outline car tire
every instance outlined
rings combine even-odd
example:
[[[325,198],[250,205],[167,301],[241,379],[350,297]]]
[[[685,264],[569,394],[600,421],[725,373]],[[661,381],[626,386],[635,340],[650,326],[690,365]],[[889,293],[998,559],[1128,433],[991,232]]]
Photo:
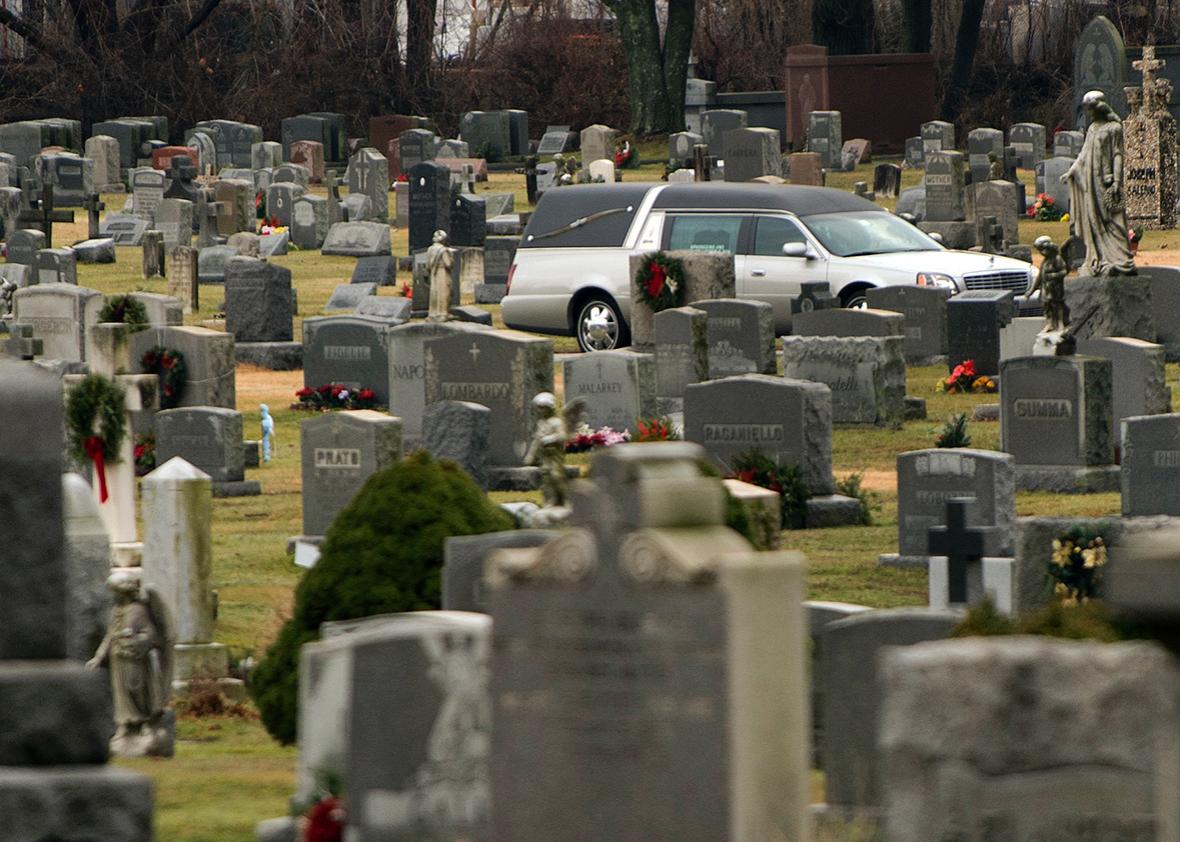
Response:
[[[840,295],[841,306],[847,309],[868,309],[867,290],[871,287],[863,286],[859,286],[844,290]]]
[[[617,304],[606,294],[597,294],[580,301],[576,308],[573,328],[580,350],[586,352],[613,350],[630,345],[629,329],[620,312]]]

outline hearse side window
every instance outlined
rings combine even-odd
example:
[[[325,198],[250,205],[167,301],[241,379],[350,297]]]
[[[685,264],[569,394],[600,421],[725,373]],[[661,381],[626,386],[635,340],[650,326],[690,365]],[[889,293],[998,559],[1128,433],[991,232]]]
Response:
[[[757,225],[754,243],[753,254],[760,256],[783,256],[783,246],[788,243],[807,243],[807,239],[797,225],[790,220],[780,217],[764,217],[757,217]]]
[[[666,237],[665,248],[671,250],[682,250],[737,254],[743,218],[739,215],[682,214],[670,216],[669,232]]]

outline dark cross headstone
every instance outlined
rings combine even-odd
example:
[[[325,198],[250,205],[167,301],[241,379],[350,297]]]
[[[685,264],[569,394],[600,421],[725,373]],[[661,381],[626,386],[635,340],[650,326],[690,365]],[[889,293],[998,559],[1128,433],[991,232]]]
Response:
[[[693,157],[694,177],[697,182],[709,181],[711,174],[711,162],[708,152],[709,148],[707,144],[702,143],[694,145],[693,150]]]
[[[810,312],[816,310],[830,309],[838,306],[837,299],[831,295],[829,283],[820,281],[804,282],[800,284],[800,294],[791,300],[791,314]]]
[[[526,180],[526,187],[528,199],[530,205],[535,205],[538,198],[537,185],[537,165],[538,159],[536,155],[530,155],[526,157],[524,172]]]
[[[980,567],[983,558],[993,553],[998,536],[998,527],[968,526],[968,509],[973,500],[969,498],[952,498],[946,501],[946,526],[930,527],[928,534],[928,551],[931,556],[942,556],[948,558],[948,603],[953,604],[967,604],[969,567]],[[982,582],[982,572],[978,577]]]
[[[102,202],[99,193],[93,193],[84,201],[83,205],[87,211],[88,215],[88,235],[90,239],[97,239],[100,235],[100,213],[105,210],[105,203]]]
[[[325,177],[325,182],[328,192],[328,227],[345,220],[339,193],[340,184],[335,170],[328,170]]]
[[[199,216],[198,248],[205,248],[216,244],[218,217],[228,209],[226,204],[214,200],[215,194],[213,190],[208,188],[199,190],[201,210]]]
[[[198,174],[197,169],[189,158],[183,155],[178,155],[171,158],[169,176],[171,182],[164,194],[164,198],[176,198],[189,200],[196,204],[198,200],[198,187],[193,184],[193,180]]]
[[[45,247],[52,248],[52,227],[55,222],[74,223],[74,211],[56,210],[54,204],[53,186],[49,184],[44,184],[41,189],[41,197],[30,210],[21,214],[20,222],[39,226],[46,236]]]

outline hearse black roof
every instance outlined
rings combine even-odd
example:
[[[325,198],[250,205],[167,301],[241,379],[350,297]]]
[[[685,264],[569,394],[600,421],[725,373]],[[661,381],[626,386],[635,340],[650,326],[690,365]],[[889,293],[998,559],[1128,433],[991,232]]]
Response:
[[[852,211],[887,211],[871,202],[852,193],[825,187],[747,183],[708,182],[704,183],[681,183],[668,185],[655,199],[654,209],[751,209],[788,211],[799,216]]]
[[[653,204],[654,209],[717,210],[782,210],[801,216],[851,211],[887,211],[867,200],[848,192],[822,187],[719,182],[669,185],[658,182],[634,182],[622,184],[563,186],[546,190],[531,218],[520,243],[520,248],[599,247],[621,246],[640,206],[651,190],[661,188]]]

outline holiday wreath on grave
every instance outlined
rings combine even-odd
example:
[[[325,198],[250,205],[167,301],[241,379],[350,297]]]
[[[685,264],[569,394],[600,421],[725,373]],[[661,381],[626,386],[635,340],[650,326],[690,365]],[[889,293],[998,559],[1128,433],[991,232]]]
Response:
[[[141,357],[141,366],[145,373],[158,375],[160,382],[160,408],[165,410],[178,407],[184,391],[187,370],[183,354],[175,349],[167,349],[162,346],[153,346]]]
[[[635,279],[639,300],[648,305],[654,313],[682,306],[684,297],[684,267],[682,261],[659,251],[645,256],[637,273]]]
[[[100,502],[105,502],[108,498],[105,470],[106,463],[116,464],[120,458],[120,451],[126,431],[125,410],[125,391],[116,381],[99,374],[91,374],[84,377],[69,392],[66,401],[66,419],[69,448],[74,457],[78,462],[92,461],[99,484]]]
[[[133,333],[149,328],[149,322],[145,306],[142,302],[128,294],[118,294],[107,297],[98,317],[99,323],[120,323],[127,324]]]

